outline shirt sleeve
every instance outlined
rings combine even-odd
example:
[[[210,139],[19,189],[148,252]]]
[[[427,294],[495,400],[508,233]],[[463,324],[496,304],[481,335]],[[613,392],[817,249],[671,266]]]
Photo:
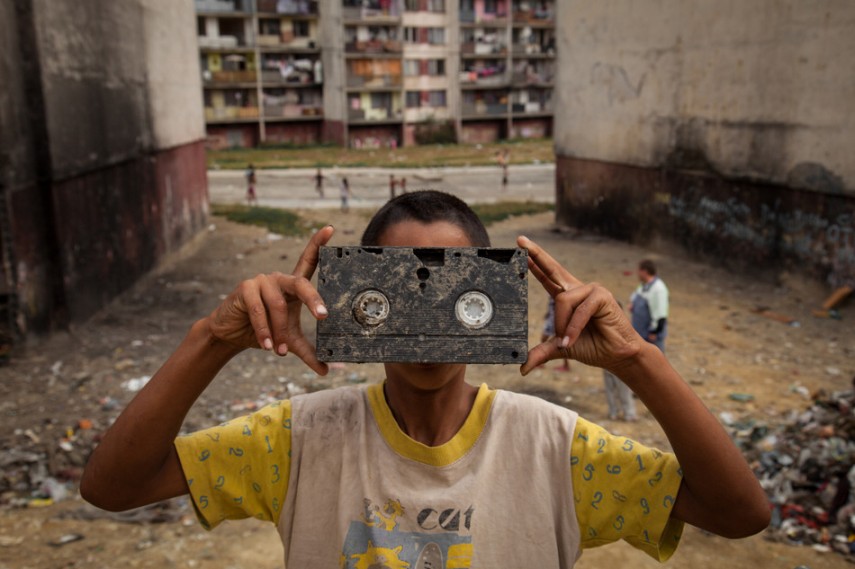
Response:
[[[252,517],[277,523],[288,485],[290,470],[291,442],[291,401],[282,401],[263,408],[256,413],[229,421],[218,426],[177,438],[174,442],[199,522],[207,529],[212,529],[224,520]]]
[[[650,326],[650,330],[656,330],[659,320],[668,317],[669,308],[668,289],[660,279],[652,286],[648,296],[648,305],[651,317]]]
[[[675,455],[646,447],[628,438],[612,435],[599,426],[578,417],[571,450],[571,466],[573,490],[582,548],[592,548],[622,539],[661,562],[667,560],[675,551],[683,531],[683,522],[671,518],[671,513],[682,479],[682,473]]]

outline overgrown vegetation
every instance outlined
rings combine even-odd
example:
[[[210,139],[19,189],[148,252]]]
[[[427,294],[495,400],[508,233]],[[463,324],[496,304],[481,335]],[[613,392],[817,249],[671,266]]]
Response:
[[[527,215],[550,211],[554,211],[554,205],[548,203],[525,201],[527,202],[501,202],[489,204],[473,204],[472,208],[486,226],[499,222],[514,216]]]
[[[270,232],[286,236],[303,236],[323,227],[325,222],[308,220],[291,210],[259,206],[251,206],[240,204],[212,204],[212,214],[224,217],[234,222],[264,227]],[[517,216],[534,214],[554,210],[554,205],[547,203],[526,201],[522,202],[508,201],[489,204],[473,204],[472,208],[486,226]],[[373,210],[365,209],[364,214],[366,221],[374,214]]]
[[[258,206],[253,207],[239,204],[212,204],[212,214],[223,216],[234,222],[259,226],[267,228],[272,233],[289,236],[302,236],[322,227],[322,223],[309,222],[293,211],[282,209]]]
[[[463,167],[491,165],[498,166],[496,154],[508,149],[510,164],[550,163],[554,161],[552,139],[526,139],[479,145],[457,144],[429,144],[402,148],[354,149],[326,145],[305,147],[283,146],[213,151],[208,151],[207,156],[208,167],[214,169],[244,169],[250,162],[258,169],[283,168],[376,167],[403,168],[440,167]]]

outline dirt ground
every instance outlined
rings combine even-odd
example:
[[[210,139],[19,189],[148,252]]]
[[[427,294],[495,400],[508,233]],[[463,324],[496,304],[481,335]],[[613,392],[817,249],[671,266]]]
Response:
[[[819,285],[798,282],[783,276],[779,285],[757,282],[678,255],[655,255],[641,248],[592,237],[552,232],[552,213],[511,219],[490,228],[494,246],[511,246],[520,232],[541,243],[581,279],[599,281],[625,299],[636,285],[634,268],[639,258],[653,257],[671,290],[672,308],[668,357],[716,414],[725,411],[775,424],[808,403],[795,387],[846,389],[855,371],[854,303],[842,308],[842,321],[814,319],[809,313],[828,293]],[[66,450],[49,451],[54,466],[75,477],[88,447],[133,395],[122,383],[153,374],[194,320],[208,313],[241,279],[272,270],[290,270],[305,244],[306,238],[269,239],[264,230],[213,219],[211,230],[88,322],[45,340],[30,342],[0,374],[0,442],[6,455],[16,448],[37,452],[55,448],[60,439],[73,432]],[[43,508],[0,507],[0,568],[161,567],[221,569],[282,567],[281,548],[274,527],[253,521],[229,523],[209,533],[196,526],[185,502],[177,501],[164,512],[172,520],[161,523],[125,523],[97,513],[75,497]],[[286,396],[299,388],[313,390],[383,377],[381,365],[347,365],[320,379],[291,357],[281,359],[255,350],[232,361],[190,412],[185,427],[194,430],[249,411],[258,399]],[[556,362],[523,379],[515,366],[470,368],[471,383],[489,382],[494,387],[532,391],[569,406],[618,433],[630,435],[646,443],[668,448],[663,433],[644,410],[639,424],[607,421],[601,371],[574,364],[571,372],[558,371]],[[730,542],[687,527],[683,544],[668,565],[675,568],[755,569],[762,567],[829,569],[850,566],[842,556],[767,541],[762,535]],[[577,567],[652,567],[658,564],[623,543],[586,551]],[[345,214],[333,211],[306,211],[301,214],[333,223],[339,230],[332,244],[355,244],[371,212],[357,211]],[[530,280],[530,340],[538,339],[547,299],[536,281]],[[795,317],[801,326],[788,326],[749,312],[758,304]],[[741,403],[727,397],[734,392],[752,394],[755,400]],[[80,536],[70,544],[56,545],[66,535]],[[80,429],[80,419],[92,421],[92,429]]]

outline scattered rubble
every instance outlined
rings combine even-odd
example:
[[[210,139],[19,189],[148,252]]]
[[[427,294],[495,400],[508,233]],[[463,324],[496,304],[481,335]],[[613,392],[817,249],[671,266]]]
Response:
[[[852,391],[829,393],[823,390],[812,393],[812,404],[803,412],[794,411],[781,427],[773,429],[748,417],[739,420],[731,413],[721,413],[720,418],[729,428],[737,444],[744,453],[769,497],[773,518],[766,536],[770,539],[796,545],[809,545],[819,552],[835,551],[855,561],[855,413],[855,378]]]

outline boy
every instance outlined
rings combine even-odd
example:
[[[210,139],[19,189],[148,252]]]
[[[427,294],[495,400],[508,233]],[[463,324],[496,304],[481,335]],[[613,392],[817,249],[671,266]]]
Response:
[[[202,523],[211,528],[223,520],[252,516],[275,522],[283,542],[286,567],[410,568],[437,567],[572,567],[583,549],[622,539],[662,560],[674,552],[684,521],[731,538],[759,532],[770,519],[765,496],[741,455],[718,423],[655,347],[638,337],[610,293],[598,285],[581,283],[531,240],[521,236],[517,243],[530,251],[530,270],[554,300],[557,337],[530,350],[523,375],[546,361],[566,357],[608,369],[629,384],[663,426],[677,457],[611,435],[568,410],[532,397],[466,384],[464,364],[388,363],[384,383],[317,392],[275,404],[247,417],[176,440],[184,415],[221,368],[244,348],[262,348],[284,357],[290,351],[320,375],[328,371],[302,333],[300,317],[304,305],[316,320],[327,316],[323,300],[309,281],[316,268],[319,248],[334,234],[330,225],[314,235],[291,275],[274,273],[243,282],[211,315],[195,323],[182,344],[116,421],[90,459],[81,484],[82,496],[102,509],[121,510],[189,493]],[[389,201],[371,220],[362,238],[362,245],[424,247],[490,246],[485,228],[467,205],[451,195],[421,190]]]

